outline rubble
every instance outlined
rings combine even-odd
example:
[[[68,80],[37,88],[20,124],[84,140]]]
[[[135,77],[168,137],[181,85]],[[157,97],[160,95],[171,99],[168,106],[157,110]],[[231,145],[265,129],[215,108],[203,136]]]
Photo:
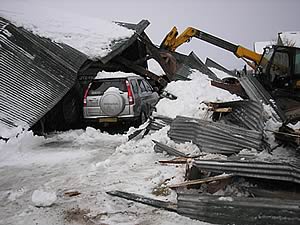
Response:
[[[177,192],[177,210],[179,214],[203,221],[220,224],[226,224],[247,225],[254,224],[259,225],[272,224],[277,225],[290,224],[299,224],[300,220],[299,216],[300,210],[299,205],[299,201],[291,200],[274,199],[266,198],[256,198],[234,197],[209,196],[201,195],[197,193]]]

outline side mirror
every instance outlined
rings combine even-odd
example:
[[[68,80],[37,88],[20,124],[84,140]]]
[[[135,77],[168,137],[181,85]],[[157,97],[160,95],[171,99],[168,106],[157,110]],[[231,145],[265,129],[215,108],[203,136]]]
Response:
[[[155,92],[159,92],[159,88],[157,87],[155,87],[153,88]]]

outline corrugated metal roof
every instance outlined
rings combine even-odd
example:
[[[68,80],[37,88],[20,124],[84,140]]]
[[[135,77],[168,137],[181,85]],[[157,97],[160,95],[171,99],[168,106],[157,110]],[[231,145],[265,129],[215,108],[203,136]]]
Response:
[[[270,105],[275,110],[276,114],[273,115],[274,118],[279,121],[283,121],[287,120],[282,110],[276,106],[276,102],[275,101],[272,97],[267,91],[259,82],[254,76],[248,75],[246,76],[242,76],[239,80],[242,86],[247,94],[251,100],[259,102],[262,101],[263,104]]]
[[[72,88],[77,78],[77,72],[83,63],[87,60],[87,56],[76,50],[66,45],[55,43],[48,39],[40,37],[29,32],[22,28],[18,28],[4,19],[0,17],[0,93],[0,104],[1,108],[0,115],[0,121],[1,125],[8,128],[26,124],[30,127],[35,123],[46,113],[57,104],[60,99]]]
[[[239,176],[255,178],[259,178],[275,180],[284,181],[288,181],[300,184],[300,168],[286,163],[280,163],[252,161],[240,161],[218,160],[203,160],[195,159],[192,165],[202,170],[221,173],[228,173],[233,174]]]
[[[172,53],[172,54],[181,65],[177,71],[175,76],[174,79],[187,79],[188,76],[192,73],[192,69],[195,69],[207,75],[210,79],[215,80],[220,80],[204,63],[200,60],[194,52],[192,52],[187,56],[176,52]]]
[[[107,56],[100,58],[100,61],[105,64],[117,55],[118,55],[131,45],[144,31],[147,28],[150,23],[148,20],[142,20],[137,24],[133,24],[121,22],[117,22],[115,23],[119,25],[125,27],[129,29],[135,30],[135,31],[134,35],[129,38],[130,39],[119,40],[113,43],[112,42],[111,51]]]
[[[189,156],[187,155],[186,154],[175,149],[164,144],[154,140],[151,140],[155,143],[154,150],[155,152],[159,153],[163,153],[164,151],[168,153],[170,155],[180,157],[185,157]]]
[[[236,153],[244,149],[253,149],[262,150],[263,146],[263,133],[254,130],[250,130],[236,126],[215,122],[207,121],[199,119],[177,116],[171,124],[168,134],[171,139],[177,142],[192,142],[198,146],[202,151],[214,153],[231,154]]]
[[[224,72],[232,76],[235,76],[236,78],[236,74],[235,74],[231,71],[227,69],[223,66],[219,64],[213,60],[209,58],[206,58],[205,64],[208,68],[209,67],[215,68]]]
[[[244,225],[264,225],[268,224],[277,225],[295,225],[300,223],[300,209],[298,200],[288,200],[272,198],[257,198],[235,197],[209,196],[201,195],[197,193],[177,192],[177,212],[181,215],[215,224],[227,224]]]
[[[212,103],[218,105],[218,108],[225,108],[229,107],[233,110],[230,112],[221,114],[221,119],[231,123],[245,128],[259,131],[263,131],[264,125],[265,120],[266,122],[266,118],[264,116],[263,106],[261,102],[258,102],[250,100],[244,100],[240,101],[236,101],[219,103]]]

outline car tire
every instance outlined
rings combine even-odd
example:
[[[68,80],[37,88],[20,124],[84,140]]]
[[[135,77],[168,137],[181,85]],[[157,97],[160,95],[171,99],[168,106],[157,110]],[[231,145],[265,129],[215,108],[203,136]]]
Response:
[[[140,123],[142,124],[146,122],[148,118],[147,117],[146,113],[144,112],[142,112],[140,116]]]
[[[145,113],[143,110],[136,121],[135,120],[134,127],[137,128],[142,124],[146,122],[148,118],[147,117],[146,113]]]

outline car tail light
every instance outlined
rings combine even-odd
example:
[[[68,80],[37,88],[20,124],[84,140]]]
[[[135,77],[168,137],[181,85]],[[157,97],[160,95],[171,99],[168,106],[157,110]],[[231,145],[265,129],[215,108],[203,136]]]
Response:
[[[128,95],[128,100],[130,105],[134,104],[134,100],[132,92],[130,85],[130,84],[126,79],[126,83]]]
[[[89,89],[91,85],[91,83],[90,83],[85,91],[84,97],[83,100],[83,106],[86,107],[87,103],[87,97],[89,90]]]

